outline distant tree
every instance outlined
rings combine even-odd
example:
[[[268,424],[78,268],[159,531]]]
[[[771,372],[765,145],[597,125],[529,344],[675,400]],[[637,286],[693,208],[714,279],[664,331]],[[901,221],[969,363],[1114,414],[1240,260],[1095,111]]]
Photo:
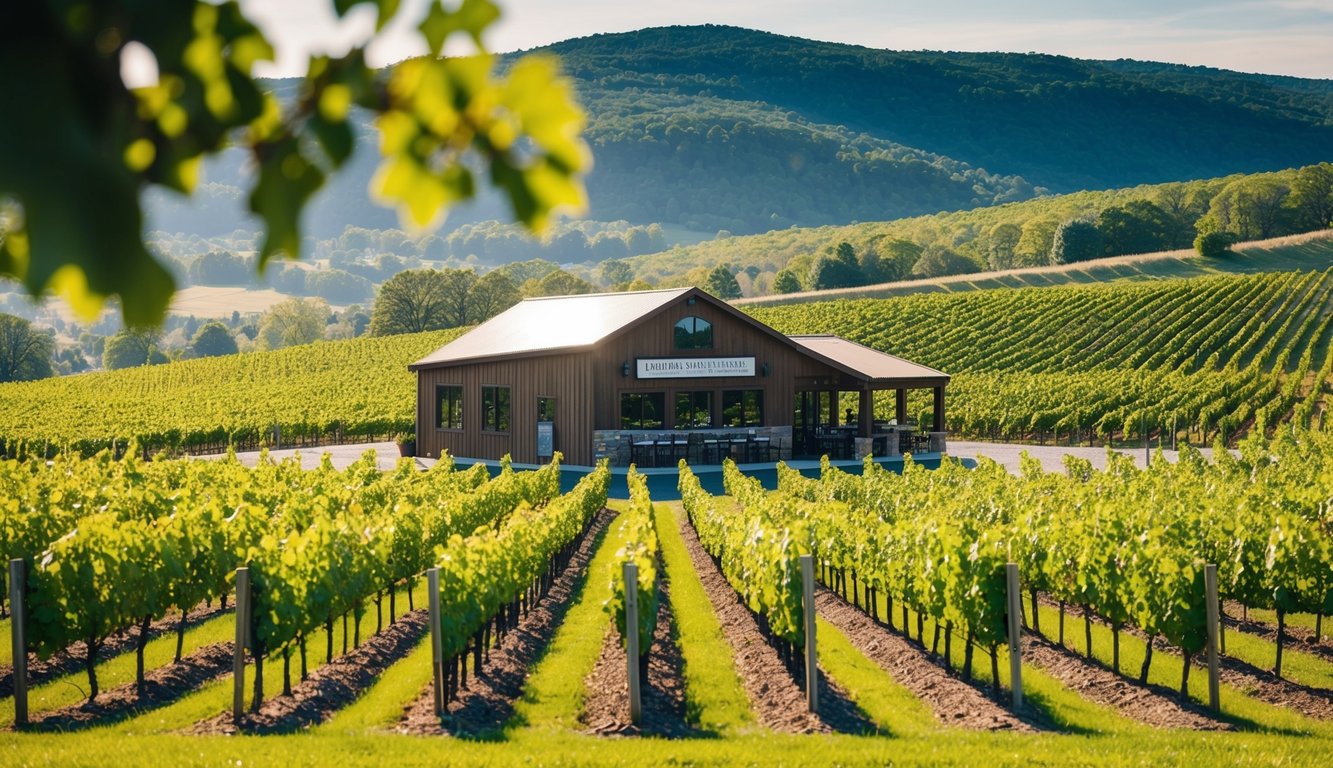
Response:
[[[1079,262],[1097,258],[1103,255],[1104,242],[1101,232],[1092,222],[1082,219],[1074,219],[1063,223],[1056,229],[1051,248],[1050,262],[1058,264]]]
[[[883,267],[878,251],[873,247],[867,247],[858,258],[858,266],[864,284],[873,284],[886,281],[883,275]]]
[[[605,287],[619,286],[631,282],[634,277],[634,270],[627,262],[617,259],[611,259],[601,263],[598,268],[599,277]]]
[[[985,238],[987,265],[994,270],[1006,270],[1019,266],[1016,255],[1018,246],[1022,236],[1022,228],[1011,222],[1005,222],[996,225],[990,229]]]
[[[493,270],[478,278],[470,290],[469,303],[470,323],[482,322],[504,311],[521,300],[518,288],[507,275],[497,270]]]
[[[1051,263],[1051,251],[1058,222],[1051,218],[1041,217],[1028,220],[1022,226],[1022,234],[1015,251],[1015,266],[1039,266]]]
[[[238,350],[235,339],[227,327],[222,322],[212,321],[201,326],[191,339],[189,345],[189,353],[196,358],[200,358],[236,354]]]
[[[74,374],[86,371],[92,368],[78,347],[66,347],[57,353],[55,359],[57,368],[62,375]]]
[[[911,276],[914,267],[922,255],[923,247],[910,241],[902,239],[893,239],[877,244],[876,248],[880,255],[879,263],[880,281],[888,282],[906,279]]]
[[[443,290],[443,308],[447,327],[458,327],[470,324],[474,320],[471,308],[472,289],[477,281],[476,272],[472,269],[447,269],[441,271],[444,277]]]
[[[156,335],[151,332],[125,329],[107,339],[102,358],[103,367],[108,370],[115,370],[140,366],[148,364],[157,340]]]
[[[646,280],[640,278],[636,278],[628,284],[626,288],[627,291],[638,291],[651,290],[654,286]]]
[[[237,255],[223,251],[212,251],[197,258],[190,266],[189,270],[191,282],[198,285],[246,285],[251,279],[250,268],[246,261]]]
[[[257,338],[260,349],[275,350],[310,343],[323,338],[330,314],[327,302],[318,298],[308,299],[290,298],[272,306],[261,318]]]
[[[46,378],[53,375],[52,360],[55,346],[52,336],[36,328],[27,320],[13,315],[0,313],[0,382],[22,381]]]
[[[595,286],[561,269],[556,269],[535,283],[535,293],[529,294],[535,296],[555,296],[588,294],[594,292]]]
[[[1333,164],[1322,163],[1297,170],[1292,181],[1290,202],[1294,210],[1298,229],[1306,231],[1326,228],[1333,224]]]
[[[1229,232],[1221,231],[1216,231],[1199,234],[1194,241],[1194,248],[1199,255],[1206,258],[1222,258],[1230,253],[1230,248],[1236,241],[1235,236]]]
[[[1096,226],[1104,240],[1104,255],[1116,255],[1149,253],[1166,249],[1172,241],[1173,221],[1165,211],[1148,200],[1134,200],[1127,203],[1106,208],[1097,215]]]
[[[521,286],[531,279],[539,282],[543,278],[559,269],[558,264],[541,258],[536,258],[525,261],[508,263],[498,268],[498,270],[508,276],[517,285]]]
[[[267,282],[277,291],[292,295],[305,295],[307,291],[307,275],[310,271],[296,264],[286,263],[270,262],[272,265],[267,273]]]
[[[628,254],[624,235],[618,232],[603,231],[595,235],[588,243],[589,254],[594,261],[601,261],[625,258]]]
[[[912,270],[912,274],[921,277],[927,278],[970,273],[978,270],[978,265],[966,257],[948,248],[938,245],[933,245],[925,248]]]
[[[323,270],[312,270],[307,273],[305,281],[306,293],[322,298],[331,303],[347,305],[368,300],[374,296],[374,287],[365,277],[336,269],[325,269]]]
[[[864,275],[854,257],[849,260],[841,255],[820,254],[812,265],[808,282],[812,290],[823,290],[858,286],[864,283]]]
[[[1283,204],[1290,193],[1290,187],[1269,174],[1257,176],[1243,177],[1227,184],[1210,201],[1207,214],[1198,222],[1198,228],[1201,233],[1220,231],[1230,232],[1241,240],[1261,239],[1275,236],[1280,228],[1285,212]]]
[[[1167,216],[1171,223],[1170,234],[1167,247],[1172,249],[1186,247],[1191,243],[1195,233],[1195,222],[1207,211],[1207,201],[1193,191],[1189,185],[1177,182],[1159,185],[1154,202]]]
[[[803,290],[803,288],[798,277],[790,269],[782,269],[776,273],[772,286],[773,292],[779,294],[785,294],[799,292]]]
[[[448,279],[443,272],[431,269],[401,271],[384,283],[380,288],[374,304],[370,325],[370,333],[377,336],[407,333],[413,333],[450,327],[447,306],[447,287]]]
[[[731,299],[740,298],[742,294],[739,283],[734,275],[726,265],[718,265],[709,272],[703,286],[704,290],[721,299]]]

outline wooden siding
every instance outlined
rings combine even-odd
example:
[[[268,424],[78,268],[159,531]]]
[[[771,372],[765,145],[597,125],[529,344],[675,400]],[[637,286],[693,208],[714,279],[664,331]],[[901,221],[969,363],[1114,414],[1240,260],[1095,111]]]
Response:
[[[555,448],[563,453],[565,464],[592,464],[593,389],[587,354],[562,354],[542,357],[515,359],[418,370],[418,454],[436,458],[446,449],[451,455],[468,458],[497,459],[508,453],[518,463],[536,463],[536,418],[538,397],[556,398]],[[510,430],[506,433],[485,433],[480,430],[482,415],[481,390],[482,386],[506,386],[510,388]],[[463,430],[438,430],[436,388],[440,385],[458,385],[463,387]]]
[[[615,429],[620,427],[620,394],[626,392],[666,392],[666,429],[674,428],[674,393],[684,391],[713,391],[714,424],[720,417],[722,390],[764,389],[765,426],[791,425],[798,383],[802,389],[830,389],[838,385],[851,389],[860,388],[837,371],[750,323],[704,301],[689,306],[683,298],[618,336],[609,339],[588,353],[593,382],[594,428]],[[755,357],[756,376],[683,379],[637,379],[635,372],[637,358]],[[697,350],[675,350],[674,327],[678,321],[693,314],[713,324],[713,348]],[[622,375],[625,362],[631,367],[629,376]],[[762,371],[766,364],[769,372],[765,377]]]

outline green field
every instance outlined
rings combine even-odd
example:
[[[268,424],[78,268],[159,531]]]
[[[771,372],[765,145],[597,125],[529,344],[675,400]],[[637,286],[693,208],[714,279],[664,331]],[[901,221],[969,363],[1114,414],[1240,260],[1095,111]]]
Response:
[[[1236,245],[1231,255],[1221,259],[1204,259],[1192,250],[1107,258],[1078,263],[938,278],[913,280],[875,286],[756,297],[736,301],[741,306],[771,306],[841,299],[888,298],[926,293],[955,293],[1002,288],[1037,288],[1061,285],[1081,285],[1267,272],[1322,270],[1333,265],[1333,230]]]
[[[672,524],[680,506],[658,507],[666,567],[673,581],[672,609],[694,627],[680,634],[686,661],[687,694],[700,723],[719,736],[681,740],[601,738],[580,733],[577,720],[583,681],[596,657],[588,637],[601,638],[603,586],[598,580],[586,580],[556,639],[532,675],[520,713],[500,738],[480,741],[395,735],[389,731],[407,702],[416,698],[429,679],[428,643],[402,659],[358,702],[309,734],[242,738],[164,734],[210,712],[185,700],[181,704],[109,727],[69,735],[0,734],[0,754],[8,765],[286,765],[493,765],[529,762],[545,765],[660,765],[667,762],[712,765],[879,765],[1013,765],[1056,762],[1096,765],[1318,765],[1333,747],[1333,727],[1251,700],[1242,691],[1227,689],[1226,707],[1254,724],[1228,734],[1150,729],[1127,720],[1032,670],[1024,669],[1030,693],[1051,725],[1042,734],[978,733],[943,726],[828,625],[821,625],[821,665],[845,687],[882,732],[871,735],[796,736],[765,732],[752,724],[743,692],[727,684],[729,652],[715,629],[707,627],[712,611],[687,563]],[[212,696],[212,712],[224,706],[230,687],[224,679]],[[601,544],[592,572],[618,544],[610,535]],[[1109,636],[1098,631],[1099,654],[1108,653]]]

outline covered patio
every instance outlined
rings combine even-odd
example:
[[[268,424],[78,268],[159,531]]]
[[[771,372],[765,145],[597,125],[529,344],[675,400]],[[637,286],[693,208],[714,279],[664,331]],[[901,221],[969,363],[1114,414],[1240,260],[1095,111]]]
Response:
[[[946,449],[945,390],[949,380],[948,374],[833,335],[797,335],[789,338],[842,373],[838,377],[798,380],[793,420],[792,457],[813,457],[825,455],[842,460],[855,459],[872,454],[877,457],[892,457],[904,454],[943,453]],[[908,413],[908,394],[909,390],[929,390],[933,399],[930,423],[915,424]],[[875,419],[875,392],[894,392],[893,418]],[[842,393],[857,393],[858,408],[841,410]]]

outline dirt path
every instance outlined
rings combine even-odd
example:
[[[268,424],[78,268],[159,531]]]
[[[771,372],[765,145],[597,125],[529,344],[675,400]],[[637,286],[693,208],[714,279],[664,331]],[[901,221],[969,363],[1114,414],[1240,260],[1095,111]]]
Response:
[[[52,679],[83,670],[86,656],[85,643],[81,641],[72,644],[43,661],[31,652],[28,656],[28,684],[30,689]],[[139,627],[133,626],[107,640],[98,655],[98,663],[135,649],[139,635]],[[186,630],[224,613],[233,613],[233,606],[224,610],[220,606],[206,607],[201,604],[186,614]],[[178,625],[178,617],[172,616],[151,623],[148,632],[150,640],[162,635],[176,632]],[[0,665],[0,698],[13,696],[13,669],[11,665]]]
[[[95,704],[83,703],[33,715],[28,730],[41,731],[73,731],[103,724],[163,707],[229,672],[232,666],[233,652],[231,643],[215,643],[203,647],[175,662],[149,671],[145,675],[145,694],[141,699],[137,693],[137,685],[133,682],[100,693]]]
[[[805,693],[799,688],[773,648],[765,639],[752,615],[705,551],[687,517],[682,514],[679,518],[680,530],[690,557],[716,613],[723,632],[732,647],[737,671],[759,722],[766,727],[776,731],[799,733],[826,733],[834,731],[853,733],[871,732],[875,728],[850,700],[845,691],[821,672],[819,696],[821,710],[817,715],[808,712]]]
[[[1221,681],[1260,701],[1292,709],[1308,717],[1323,720],[1333,720],[1333,690],[1312,687],[1279,678],[1271,672],[1222,654],[1219,658]],[[1067,629],[1067,635],[1076,646],[1082,643],[1082,626],[1083,614],[1079,606],[1066,606],[1067,619],[1078,620],[1078,626]],[[1159,637],[1153,641],[1154,651],[1171,655],[1178,659],[1182,657],[1180,650]],[[1192,658],[1194,674],[1206,667],[1206,654],[1198,653]],[[1146,635],[1136,628],[1127,626],[1121,632],[1146,642]],[[1093,622],[1105,628],[1108,624],[1094,614]],[[1041,603],[1050,606],[1058,605],[1042,596]]]
[[[659,565],[659,580],[657,622],[648,661],[648,673],[642,687],[642,724],[636,727],[629,719],[628,672],[626,657],[618,633],[608,626],[599,660],[586,681],[587,694],[583,719],[590,732],[602,735],[654,735],[680,738],[691,735],[693,731],[686,722],[683,664],[669,598],[669,583],[664,569]]]
[[[977,730],[1009,730],[1033,732],[1036,728],[926,657],[922,649],[884,627],[828,589],[820,587],[816,596],[817,610],[822,617],[843,632],[854,646],[925,703],[943,724]]]
[[[435,715],[432,686],[427,685],[415,700],[408,704],[397,729],[401,733],[424,735],[480,735],[499,731],[511,717],[515,703],[522,694],[530,670],[543,653],[562,622],[580,579],[593,557],[601,533],[615,517],[613,513],[603,509],[590,525],[566,567],[557,578],[548,593],[490,653],[479,676],[469,675],[466,688],[459,691],[458,699],[449,703],[444,718]]]
[[[1199,730],[1232,730],[1232,725],[1214,719],[1193,702],[1181,703],[1175,692],[1162,686],[1141,684],[1094,663],[1066,648],[1062,648],[1036,635],[1026,632],[1023,636],[1023,658],[1089,700],[1113,708],[1126,717],[1151,726],[1163,728],[1185,728]]]
[[[1276,624],[1252,619],[1242,618],[1243,610],[1239,604],[1228,602],[1225,607],[1224,620],[1226,632],[1238,632],[1258,637],[1276,644],[1277,634]],[[1285,643],[1283,649],[1300,651],[1316,656],[1325,661],[1333,662],[1333,643],[1316,642],[1314,630],[1304,627],[1288,624],[1284,628]],[[1333,619],[1326,617],[1325,624]]]
[[[340,709],[355,701],[390,666],[408,653],[428,630],[427,611],[421,609],[405,614],[359,647],[311,672],[307,680],[293,686],[291,696],[275,695],[265,701],[258,713],[248,713],[239,725],[233,723],[230,712],[223,713],[195,725],[190,731],[197,734],[228,734],[240,732],[261,734],[297,732],[325,721]],[[266,664],[282,664],[280,656],[266,659]]]

